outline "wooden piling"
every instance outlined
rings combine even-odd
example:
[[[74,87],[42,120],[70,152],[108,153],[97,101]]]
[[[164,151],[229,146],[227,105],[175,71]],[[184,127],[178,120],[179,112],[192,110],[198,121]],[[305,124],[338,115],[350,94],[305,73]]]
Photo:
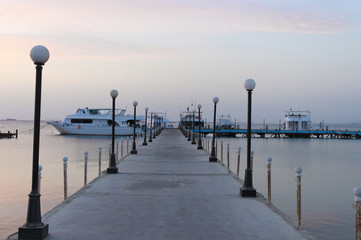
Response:
[[[302,168],[300,167],[296,167],[295,170],[296,174],[297,188],[297,227],[298,229],[301,228],[301,178]]]
[[[267,180],[268,192],[268,204],[272,203],[271,202],[271,166],[272,158],[270,157],[268,157],[267,162],[267,176],[268,182]]]

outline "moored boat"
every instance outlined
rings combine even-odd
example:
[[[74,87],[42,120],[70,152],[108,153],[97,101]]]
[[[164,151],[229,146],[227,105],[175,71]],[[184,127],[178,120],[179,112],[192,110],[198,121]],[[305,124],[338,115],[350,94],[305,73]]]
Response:
[[[61,121],[51,123],[61,134],[68,135],[112,135],[112,126],[113,122],[112,117],[112,108],[100,108],[96,109],[84,108],[79,108],[75,114],[68,115]],[[125,115],[126,109],[115,109],[115,135],[120,136],[126,136],[133,135],[134,129],[134,123],[136,128],[136,134],[142,133],[141,127],[139,123],[142,118],[137,115],[135,123],[134,121],[134,116],[130,115]]]
[[[310,111],[293,111],[291,108],[290,110],[286,112],[284,122],[284,127],[283,125],[284,130],[292,130],[296,131],[303,130],[311,130],[311,115]]]
[[[230,115],[222,115],[218,118],[218,122],[217,127],[219,129],[235,129],[235,124],[233,123]]]

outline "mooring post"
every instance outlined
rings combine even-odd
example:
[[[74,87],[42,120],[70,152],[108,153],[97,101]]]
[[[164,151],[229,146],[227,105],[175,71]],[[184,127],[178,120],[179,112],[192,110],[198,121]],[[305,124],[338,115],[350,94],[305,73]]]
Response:
[[[119,140],[117,140],[116,143],[116,161],[118,164],[119,160]]]
[[[251,151],[250,162],[250,167],[253,171],[253,165],[254,155],[254,151]]]
[[[355,209],[355,238],[356,240],[360,240],[361,238],[361,187],[356,187],[353,189],[354,197],[355,195],[354,199],[355,203],[354,205]]]
[[[63,159],[63,167],[64,183],[64,200],[68,199],[67,198],[68,193],[67,174],[67,163],[68,159],[69,158],[65,157]]]
[[[84,186],[86,186],[87,182],[87,171],[88,155],[88,151],[85,151],[84,154],[85,158],[84,165]]]
[[[205,146],[205,139],[206,135],[204,134],[202,134],[202,146]]]
[[[268,157],[267,160],[267,173],[268,185],[267,183],[268,187],[268,204],[272,203],[271,202],[271,167],[272,157]]]
[[[38,179],[38,186],[39,192],[40,194],[41,186],[41,175],[42,167],[40,164],[38,167],[38,177],[39,181]]]
[[[209,138],[205,139],[207,140],[207,151],[210,152],[210,139]]]
[[[215,139],[215,157],[218,158],[218,139]]]
[[[109,143],[108,152],[109,166],[111,166],[111,155],[112,151],[111,153],[112,149],[112,143]]]
[[[221,157],[220,158],[222,163],[223,161],[223,140],[221,140]]]
[[[237,177],[239,177],[240,167],[240,159],[241,147],[239,147],[238,150],[237,166]]]
[[[301,178],[302,168],[300,167],[296,167],[295,170],[296,174],[297,188],[297,228],[299,229],[301,226]]]
[[[98,174],[99,178],[101,175],[101,159],[102,151],[102,147],[99,147],[99,163]]]
[[[227,143],[227,167],[229,172],[230,168],[230,158],[229,160],[230,156],[229,151],[230,143]]]
[[[208,137],[205,138],[207,152],[209,152],[209,148]]]
[[[123,156],[123,139],[121,139],[121,159]]]

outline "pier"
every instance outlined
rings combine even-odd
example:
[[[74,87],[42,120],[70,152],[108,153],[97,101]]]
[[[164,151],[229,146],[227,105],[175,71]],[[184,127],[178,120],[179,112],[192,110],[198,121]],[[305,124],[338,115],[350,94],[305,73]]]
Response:
[[[178,129],[165,129],[152,143],[138,148],[138,154],[130,155],[123,158],[118,165],[119,174],[107,174],[103,172],[101,177],[96,179],[42,217],[42,222],[49,224],[49,235],[46,240],[99,239],[150,239],[154,240],[173,239],[209,239],[291,239],[295,240],[314,239],[303,230],[297,230],[294,222],[281,215],[279,211],[272,206],[268,205],[263,197],[258,194],[256,198],[240,198],[240,189],[242,185],[242,181],[229,172],[220,162],[209,162],[209,154],[204,150],[199,150],[187,141]],[[9,239],[17,239],[17,235],[13,234]]]
[[[7,133],[2,133],[0,130],[0,139],[7,138],[18,138],[18,131],[17,129],[15,133],[11,133],[9,130]]]
[[[361,131],[335,130],[278,130],[256,129],[252,129],[251,133],[253,137],[259,137],[263,138],[268,137],[281,138],[279,137],[300,138],[324,138],[347,139],[361,139]],[[238,134],[241,137],[246,137],[247,131],[246,129],[215,129],[217,136],[225,136],[234,137]],[[201,129],[201,134],[206,134],[213,133],[213,129]],[[195,131],[197,133],[199,132],[196,128]]]

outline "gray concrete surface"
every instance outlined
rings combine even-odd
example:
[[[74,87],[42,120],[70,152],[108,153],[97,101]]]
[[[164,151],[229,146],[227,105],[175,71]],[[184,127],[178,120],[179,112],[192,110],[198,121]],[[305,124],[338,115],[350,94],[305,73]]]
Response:
[[[195,239],[199,240],[224,239],[248,239],[252,240],[261,239],[311,239],[302,231],[296,230],[293,226],[268,206],[259,198],[240,198],[239,191],[241,184],[219,163],[212,163],[208,161],[209,156],[205,150],[198,150],[176,129],[170,129],[165,131],[147,146],[138,147],[138,154],[125,157],[119,165],[119,174],[109,175],[105,174],[74,195],[67,201],[58,206],[43,217],[43,222],[49,224],[49,235],[46,240],[117,239],[148,239],[152,240],[171,239]]]

